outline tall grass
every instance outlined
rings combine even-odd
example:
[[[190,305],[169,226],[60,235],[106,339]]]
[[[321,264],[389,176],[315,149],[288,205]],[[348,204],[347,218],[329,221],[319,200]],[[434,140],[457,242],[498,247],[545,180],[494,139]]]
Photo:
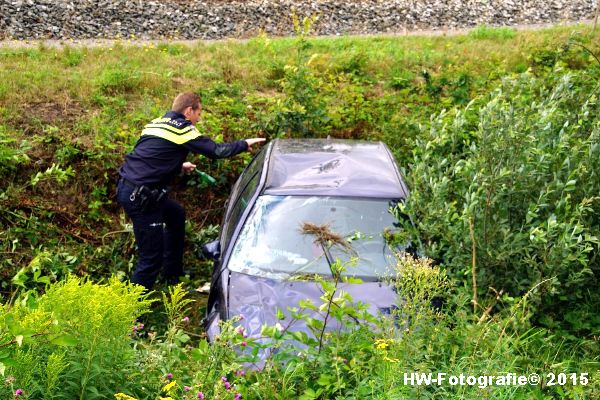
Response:
[[[469,37],[480,40],[483,39],[512,39],[518,34],[514,28],[506,27],[490,27],[485,25],[481,25],[470,31],[468,34]]]

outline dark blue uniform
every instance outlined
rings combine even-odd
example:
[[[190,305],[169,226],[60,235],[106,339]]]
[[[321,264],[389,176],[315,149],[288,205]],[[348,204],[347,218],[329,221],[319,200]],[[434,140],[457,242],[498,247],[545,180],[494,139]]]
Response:
[[[192,123],[179,113],[170,111],[161,118],[155,119],[145,127],[133,151],[125,156],[125,161],[119,171],[120,177],[117,193],[117,199],[133,222],[134,232],[139,253],[139,259],[131,281],[151,289],[161,269],[166,280],[175,281],[183,274],[182,263],[185,222],[185,211],[181,205],[166,197],[148,207],[141,205],[136,195],[142,186],[160,194],[176,175],[180,173],[182,165],[190,152],[204,155],[212,159],[231,157],[248,149],[247,141],[241,140],[230,143],[218,144],[206,137],[201,135]]]

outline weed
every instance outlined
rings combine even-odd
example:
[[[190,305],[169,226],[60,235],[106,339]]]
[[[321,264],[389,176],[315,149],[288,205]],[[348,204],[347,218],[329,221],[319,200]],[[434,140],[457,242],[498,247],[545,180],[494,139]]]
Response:
[[[469,31],[468,36],[474,39],[481,40],[488,40],[492,39],[497,40],[502,40],[513,39],[518,34],[514,28],[506,27],[492,27],[484,25],[481,25]]]
[[[15,362],[4,371],[16,379],[18,385],[32,398],[48,398],[53,395],[72,398],[88,398],[111,392],[105,390],[115,385],[127,385],[127,378],[118,372],[133,368],[129,334],[134,320],[148,308],[150,302],[140,297],[143,289],[112,280],[106,285],[97,285],[72,277],[61,283],[49,287],[45,295],[37,298],[31,307],[17,306],[11,310],[2,309],[2,320],[10,326],[7,332],[5,324],[0,331],[3,337],[16,337],[19,344],[9,353]],[[61,349],[65,346],[74,347],[73,351],[66,352]],[[7,388],[1,387],[3,397],[8,398]],[[60,386],[56,382],[60,375]]]
[[[67,46],[63,51],[63,64],[68,67],[75,67],[82,63],[85,57],[85,53],[80,49],[74,49]]]
[[[140,73],[136,70],[128,70],[113,68],[107,68],[100,73],[96,79],[96,84],[99,89],[99,92],[104,95],[114,95],[126,93],[133,91],[139,85],[141,78]]]
[[[0,128],[0,173],[10,170],[14,170],[18,168],[20,164],[23,164],[29,161],[29,157],[14,146],[16,140],[10,137],[5,126],[1,125]]]

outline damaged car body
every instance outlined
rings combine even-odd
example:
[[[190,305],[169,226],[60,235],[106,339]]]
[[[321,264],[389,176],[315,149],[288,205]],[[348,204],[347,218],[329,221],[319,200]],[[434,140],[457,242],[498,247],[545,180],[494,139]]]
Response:
[[[259,338],[264,325],[272,326],[279,322],[277,315],[280,309],[289,318],[288,307],[297,307],[300,300],[311,300],[318,305],[323,292],[318,283],[311,276],[331,277],[331,264],[337,260],[350,267],[344,269],[343,275],[360,279],[362,283],[340,283],[338,288],[349,293],[354,301],[368,304],[370,313],[389,312],[398,299],[393,288],[382,279],[395,272],[397,250],[390,247],[386,234],[398,230],[398,221],[390,211],[409,194],[390,150],[383,143],[346,140],[316,139],[277,139],[267,144],[248,166],[235,185],[227,205],[219,240],[206,246],[203,252],[215,261],[205,321],[208,336],[211,341],[219,334],[219,321],[241,316],[239,323],[250,337]],[[342,245],[324,246],[307,227],[323,227],[341,239]],[[294,325],[294,330],[307,330],[301,323]]]

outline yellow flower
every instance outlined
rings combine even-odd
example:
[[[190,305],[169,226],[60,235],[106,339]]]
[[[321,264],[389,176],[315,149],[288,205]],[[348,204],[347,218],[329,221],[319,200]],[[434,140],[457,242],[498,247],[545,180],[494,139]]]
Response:
[[[163,392],[167,392],[171,390],[176,384],[176,380],[174,380],[168,383],[162,388]]]
[[[167,398],[160,397],[160,400],[173,400],[173,398],[171,397],[165,397]]]
[[[114,395],[117,400],[138,400],[133,397],[123,393],[118,393]]]
[[[378,350],[385,350],[389,347],[389,343],[387,340],[383,339],[378,339],[375,341],[375,345]]]

